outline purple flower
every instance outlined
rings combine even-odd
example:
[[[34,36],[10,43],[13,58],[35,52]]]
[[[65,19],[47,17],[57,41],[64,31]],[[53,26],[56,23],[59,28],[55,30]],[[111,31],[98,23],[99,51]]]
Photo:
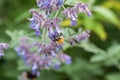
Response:
[[[81,34],[77,35],[74,35],[68,39],[68,42],[73,46],[82,41],[86,39],[90,36],[90,32],[91,31],[87,30],[85,32],[84,30]]]
[[[37,0],[37,4],[39,8],[39,10],[32,9],[30,11],[32,15],[32,17],[28,19],[31,22],[30,27],[30,28],[34,30],[37,36],[41,35],[40,34],[40,30],[44,28],[46,30],[45,33],[45,34],[48,33],[48,37],[46,37],[42,40],[44,40],[48,39],[50,41],[46,42],[38,42],[30,43],[26,38],[22,38],[21,42],[20,42],[19,46],[15,47],[15,49],[17,53],[23,60],[26,65],[27,66],[31,67],[31,71],[26,71],[26,73],[30,76],[27,76],[27,79],[31,79],[39,77],[38,76],[38,70],[48,70],[51,68],[59,69],[62,63],[69,64],[73,63],[72,62],[71,57],[68,55],[63,53],[62,50],[64,45],[63,45],[65,41],[69,42],[72,46],[85,39],[89,37],[89,31],[84,31],[80,34],[78,35],[74,35],[66,40],[64,40],[63,33],[59,24],[62,20],[62,18],[57,18],[57,17],[62,9],[61,9],[65,1],[66,0]],[[70,26],[75,26],[77,23],[78,14],[83,12],[87,13],[88,16],[90,16],[92,15],[89,9],[88,10],[88,6],[89,5],[80,3],[71,8],[64,9],[63,13],[66,17],[67,18],[71,20]],[[51,13],[55,12],[56,10],[57,12],[53,18],[51,15]],[[42,11],[46,14],[44,15],[40,14],[40,12],[38,11]],[[33,49],[34,47],[34,51]],[[23,78],[22,80],[24,80]],[[49,32],[46,32],[47,31]]]
[[[51,13],[51,12],[59,10],[59,9],[63,3],[63,0],[37,0],[37,5],[39,6],[40,10],[44,10],[45,11],[47,16],[49,17]]]
[[[40,30],[39,29],[35,29],[36,35],[39,36],[40,34]]]
[[[54,67],[55,69],[59,69],[61,64],[57,63],[59,64],[55,64]]]
[[[92,14],[90,10],[88,8],[88,4],[83,4],[82,6],[83,10],[87,13],[88,16],[92,16]]]
[[[77,24],[77,20],[75,19],[76,20],[71,19],[71,26],[75,26]]]
[[[78,3],[75,7],[78,12],[78,13],[82,13],[83,12],[87,13],[88,16],[92,16],[92,14],[90,10],[88,8],[88,4],[86,4]]]
[[[33,14],[32,18],[29,18],[29,21],[31,21],[30,28],[34,29],[37,36],[41,35],[40,34],[40,28],[48,28],[46,29],[50,30],[50,28],[57,28],[58,29],[60,27],[58,23],[62,21],[62,19],[60,18],[56,18],[49,20],[51,19],[46,19],[40,14],[36,11],[36,10],[32,9],[29,11]]]
[[[61,56],[61,58],[59,58],[59,55],[63,53],[60,53],[60,51],[62,47],[62,45],[58,45],[57,43],[52,41],[48,44],[40,43],[33,43],[35,44],[31,43],[28,43],[27,39],[23,38],[21,41],[20,45],[17,47],[15,49],[19,55],[23,60],[27,66],[31,66],[31,68],[33,71],[36,70],[41,69],[39,70],[43,69],[47,69],[46,70],[50,69],[50,67],[52,67],[57,68],[59,64],[59,67],[61,63],[64,63],[69,64],[71,59],[71,58],[66,55]],[[35,50],[37,51],[36,52],[36,53],[31,50],[34,46],[35,47],[36,46],[39,48]],[[40,51],[38,51],[37,50],[39,50],[40,47]]]
[[[40,34],[40,28],[43,27],[44,27],[44,22],[45,20],[42,15],[39,14],[36,10],[32,9],[29,11],[33,14],[32,18],[27,19],[30,21],[31,21],[30,28],[34,29],[37,36],[41,35]]]
[[[77,24],[77,16],[78,18],[77,13],[74,7],[72,8],[68,8],[63,11],[63,14],[67,17],[65,18],[70,18],[71,22],[71,26],[73,26]]]
[[[40,35],[40,31],[39,28],[40,24],[36,22],[32,17],[31,19],[28,19],[31,21],[30,28],[34,29],[36,33],[37,37],[38,36]]]
[[[61,46],[63,45],[58,45],[56,42],[50,41],[50,44],[46,45],[42,43],[37,43],[34,45],[38,47],[38,51],[40,49],[41,50],[40,53],[41,55],[41,53],[46,55],[50,55],[54,57],[56,53],[60,53],[59,52],[62,47]]]
[[[7,49],[8,49],[9,45],[6,43],[0,43],[0,57],[4,55],[4,50]]]
[[[77,19],[78,15],[77,17],[78,13],[82,13],[83,12],[87,13],[88,16],[91,16],[92,14],[88,8],[88,4],[85,4],[79,3],[74,6],[75,7],[70,8],[66,8],[63,12],[63,14],[67,17],[65,18],[70,18],[71,22],[71,26],[75,26],[77,23]]]
[[[69,42],[72,46],[76,45],[76,42],[74,38],[70,38],[69,41]]]
[[[30,52],[30,47],[31,49],[32,44],[28,44],[27,41],[27,39],[26,38],[22,38],[21,41],[20,45],[17,47],[15,47],[15,51],[17,52],[18,56],[22,58],[26,66],[28,66],[28,64],[26,60],[27,60],[27,56],[26,58],[27,54],[31,54],[33,52]]]
[[[45,22],[45,26],[49,27],[48,28],[48,29],[53,28],[59,28],[60,27],[58,23],[62,21],[62,18],[52,18],[54,19],[49,20],[51,19],[47,19]]]
[[[58,0],[58,4],[56,5],[61,6],[63,4],[63,0]]]
[[[85,30],[87,31],[83,31],[80,35],[77,36],[77,42],[79,42],[83,40],[84,40],[90,36],[89,33],[90,35],[90,31],[89,30]]]
[[[60,60],[61,61],[64,63],[69,64],[73,63],[72,62],[71,57],[63,53],[62,53],[58,55],[58,57]]]

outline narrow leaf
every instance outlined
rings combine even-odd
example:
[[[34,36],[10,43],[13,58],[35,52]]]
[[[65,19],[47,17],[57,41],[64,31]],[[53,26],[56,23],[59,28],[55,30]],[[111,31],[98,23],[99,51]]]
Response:
[[[96,6],[93,8],[93,12],[94,11],[101,16],[103,20],[106,20],[115,25],[120,29],[120,24],[119,20],[115,14],[110,10],[106,8],[98,6]]]

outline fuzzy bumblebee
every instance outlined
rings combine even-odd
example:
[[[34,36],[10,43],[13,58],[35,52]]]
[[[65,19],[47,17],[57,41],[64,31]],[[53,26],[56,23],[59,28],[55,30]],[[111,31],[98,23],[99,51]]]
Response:
[[[62,32],[60,31],[55,30],[54,32],[53,30],[53,32],[49,34],[49,38],[53,41],[59,44],[63,44],[64,42],[64,38]]]
[[[28,71],[24,71],[22,74],[22,80],[36,80],[38,78],[39,74],[36,70],[36,72]]]

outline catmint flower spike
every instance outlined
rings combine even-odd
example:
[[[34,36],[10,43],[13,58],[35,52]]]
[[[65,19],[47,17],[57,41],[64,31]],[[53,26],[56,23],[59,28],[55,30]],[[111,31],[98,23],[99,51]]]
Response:
[[[0,43],[0,57],[3,56],[4,56],[4,50],[7,49],[8,49],[9,45],[6,43]]]

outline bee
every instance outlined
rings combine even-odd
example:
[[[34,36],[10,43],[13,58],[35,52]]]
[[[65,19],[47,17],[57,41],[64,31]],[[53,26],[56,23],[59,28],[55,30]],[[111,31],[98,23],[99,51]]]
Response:
[[[33,73],[32,71],[25,71],[23,72],[21,78],[22,76],[22,80],[36,80],[37,79],[39,75],[38,72]]]
[[[63,33],[61,31],[57,31],[55,30],[52,34],[51,32],[49,36],[51,40],[59,44],[63,44],[64,40]]]

